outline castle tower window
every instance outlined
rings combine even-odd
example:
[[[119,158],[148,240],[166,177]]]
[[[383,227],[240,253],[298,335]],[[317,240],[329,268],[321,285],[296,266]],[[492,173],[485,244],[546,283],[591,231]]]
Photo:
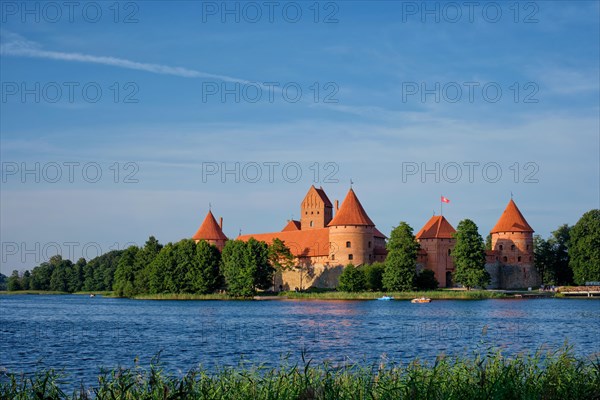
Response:
[[[527,245],[526,248],[528,251],[530,249],[530,245]]]
[[[373,259],[372,258],[372,256],[370,253],[369,255],[369,260]]]
[[[451,249],[448,249],[448,255],[451,255]]]
[[[529,259],[530,263],[532,260],[532,256],[530,256]]]
[[[348,260],[353,260],[353,254],[349,254],[348,256]]]
[[[503,262],[507,262],[508,261],[507,256],[504,256],[503,258]]]
[[[515,244],[511,245],[511,250],[515,250],[515,245],[513,245]]]
[[[331,256],[331,260],[335,260],[335,254],[332,254]]]
[[[348,241],[346,243],[346,248],[351,248],[351,243],[352,242]]]
[[[521,262],[521,256],[518,256],[517,261],[520,262]]]
[[[503,245],[499,245],[499,250],[503,251],[501,250],[503,250]]]
[[[368,244],[368,248],[371,248],[371,241],[369,241]]]
[[[313,227],[313,221],[310,221],[310,227]]]

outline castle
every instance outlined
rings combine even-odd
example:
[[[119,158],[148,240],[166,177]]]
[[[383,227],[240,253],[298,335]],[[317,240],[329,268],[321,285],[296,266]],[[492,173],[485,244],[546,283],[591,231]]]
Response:
[[[300,220],[289,220],[280,232],[241,235],[236,239],[246,241],[252,238],[269,244],[276,238],[283,241],[295,258],[295,267],[275,276],[275,289],[290,290],[312,287],[335,288],[344,266],[351,263],[357,266],[386,260],[386,236],[378,230],[351,188],[340,206],[337,199],[333,205],[323,189],[311,186],[300,206],[301,215]],[[513,289],[539,285],[540,279],[533,265],[533,231],[512,199],[491,232],[492,250],[486,251],[486,268],[492,278],[489,288]],[[433,216],[415,236],[421,247],[417,261],[418,267],[433,270],[440,287],[453,287],[452,274],[454,267],[451,254],[455,243],[453,236],[455,230],[444,216]],[[219,225],[210,210],[193,238],[197,241],[205,240],[222,250],[227,239],[222,230],[222,217]]]

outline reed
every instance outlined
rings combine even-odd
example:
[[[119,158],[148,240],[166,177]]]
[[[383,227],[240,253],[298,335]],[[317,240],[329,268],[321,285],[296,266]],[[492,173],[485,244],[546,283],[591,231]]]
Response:
[[[53,370],[40,371],[31,375],[18,375],[5,372],[0,375],[0,397],[4,399],[32,399],[36,398],[65,399],[241,399],[417,399],[568,399],[600,399],[600,360],[598,356],[576,357],[570,348],[565,347],[555,352],[538,352],[506,358],[499,350],[467,357],[450,357],[440,356],[432,363],[416,360],[406,364],[341,365],[336,367],[328,364],[313,365],[310,361],[300,365],[284,365],[279,368],[252,367],[224,368],[212,373],[200,368],[191,370],[182,376],[177,376],[165,371],[154,361],[147,370],[139,366],[101,371],[96,384],[88,388],[81,388],[68,393],[60,389],[65,380],[65,375]]]

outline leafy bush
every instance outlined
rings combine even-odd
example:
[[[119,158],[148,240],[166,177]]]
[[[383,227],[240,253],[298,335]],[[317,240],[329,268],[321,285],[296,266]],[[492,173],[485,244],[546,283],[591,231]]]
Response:
[[[366,290],[366,282],[365,275],[362,270],[355,267],[352,264],[348,264],[344,269],[340,277],[339,282],[338,290],[345,292],[358,292]]]

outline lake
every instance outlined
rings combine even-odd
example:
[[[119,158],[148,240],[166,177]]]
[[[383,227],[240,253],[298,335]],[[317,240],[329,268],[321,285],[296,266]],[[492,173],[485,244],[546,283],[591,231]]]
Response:
[[[95,383],[100,367],[133,366],[137,357],[141,366],[147,366],[153,356],[160,352],[160,360],[167,369],[178,373],[200,365],[212,370],[219,366],[235,366],[242,362],[278,366],[284,361],[291,363],[302,362],[302,358],[335,364],[362,362],[405,362],[417,357],[432,361],[437,354],[471,355],[473,351],[485,351],[489,348],[501,348],[507,355],[542,348],[555,349],[568,342],[579,355],[588,355],[600,351],[600,301],[587,299],[465,300],[434,301],[429,304],[412,304],[408,301],[328,301],[306,300],[232,301],[149,301],[68,295],[0,295],[0,366],[12,372],[31,371],[43,366],[64,369],[75,382],[83,380],[86,385]]]

